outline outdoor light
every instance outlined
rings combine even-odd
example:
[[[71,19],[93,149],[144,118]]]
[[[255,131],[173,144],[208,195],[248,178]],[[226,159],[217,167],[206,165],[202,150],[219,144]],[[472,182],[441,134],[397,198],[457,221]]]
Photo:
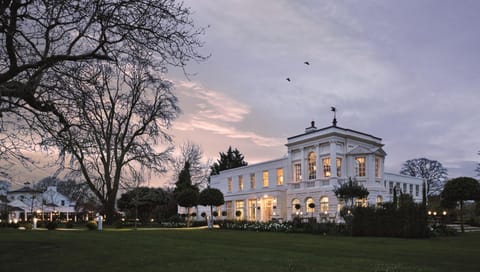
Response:
[[[447,215],[447,211],[443,211],[442,215],[443,214],[445,217]]]
[[[434,210],[433,215],[436,216],[437,214],[436,210],[435,212]]]
[[[323,213],[326,215],[329,213],[326,211]]]
[[[126,218],[121,218],[121,222],[122,220],[124,223],[125,219]]]
[[[428,211],[428,215],[431,215],[433,213],[430,211]]]
[[[154,221],[153,217],[151,220],[150,218],[150,222],[154,222]]]

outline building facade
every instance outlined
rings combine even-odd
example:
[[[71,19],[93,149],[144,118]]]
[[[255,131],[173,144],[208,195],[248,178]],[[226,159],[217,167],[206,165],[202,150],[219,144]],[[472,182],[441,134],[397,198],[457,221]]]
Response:
[[[26,221],[33,216],[37,217],[39,219],[53,221],[54,217],[57,218],[64,217],[67,221],[72,220],[76,221],[76,214],[75,207],[76,203],[67,197],[57,191],[56,186],[48,186],[46,191],[42,192],[31,188],[29,183],[26,183],[25,186],[17,190],[9,191],[6,196],[9,213],[8,218],[10,222]]]
[[[219,174],[211,177],[211,187],[220,189],[225,197],[225,205],[216,208],[219,213],[226,210],[226,217],[252,221],[291,220],[295,217],[313,217],[320,221],[336,221],[340,219],[339,212],[342,207],[342,202],[338,200],[334,193],[334,189],[350,178],[354,179],[368,189],[369,193],[368,198],[355,200],[357,205],[378,205],[384,202],[392,200],[393,191],[397,190],[411,195],[415,201],[420,202],[423,179],[398,174],[386,173],[384,169],[384,162],[387,154],[384,150],[381,138],[349,129],[333,126],[317,129],[313,121],[310,127],[306,128],[304,133],[288,138],[286,145],[288,153],[286,157],[279,159],[223,171]]]

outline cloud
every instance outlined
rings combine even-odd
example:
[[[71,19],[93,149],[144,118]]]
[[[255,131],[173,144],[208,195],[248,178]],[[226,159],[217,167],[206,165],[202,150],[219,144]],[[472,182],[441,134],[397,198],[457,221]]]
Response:
[[[206,131],[233,139],[244,139],[249,140],[256,145],[264,147],[281,146],[284,142],[284,138],[267,137],[251,131],[245,131],[236,127],[241,124],[250,113],[250,107],[237,100],[231,98],[223,93],[206,88],[199,84],[194,82],[179,81],[176,85],[181,92],[183,99],[191,106],[184,109],[187,111],[184,117],[174,123],[174,129],[181,131],[194,131],[198,129]]]

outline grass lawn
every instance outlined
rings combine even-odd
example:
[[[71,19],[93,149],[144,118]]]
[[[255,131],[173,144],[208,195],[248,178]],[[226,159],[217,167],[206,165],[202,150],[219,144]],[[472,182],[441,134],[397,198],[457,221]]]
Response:
[[[80,271],[84,272],[103,271],[246,271],[430,271],[480,271],[480,233],[470,233],[454,237],[448,237],[419,240],[320,236],[303,234],[264,233],[214,230],[143,230],[135,231],[107,230],[102,232],[94,231],[24,231],[9,229],[0,229],[0,271],[30,271],[67,272]]]

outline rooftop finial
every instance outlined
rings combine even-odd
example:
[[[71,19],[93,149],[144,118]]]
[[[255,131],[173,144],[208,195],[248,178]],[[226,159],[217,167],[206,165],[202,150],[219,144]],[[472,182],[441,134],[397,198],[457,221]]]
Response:
[[[335,128],[337,124],[336,115],[336,109],[333,105],[331,108],[331,112],[332,111],[334,112],[334,116],[333,121],[332,123]]]

